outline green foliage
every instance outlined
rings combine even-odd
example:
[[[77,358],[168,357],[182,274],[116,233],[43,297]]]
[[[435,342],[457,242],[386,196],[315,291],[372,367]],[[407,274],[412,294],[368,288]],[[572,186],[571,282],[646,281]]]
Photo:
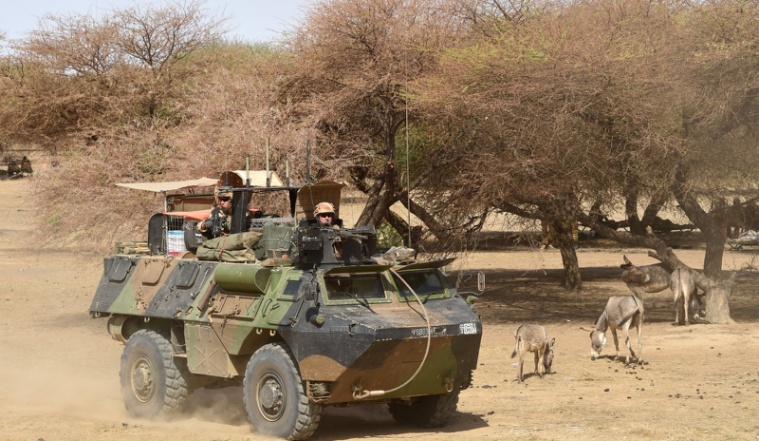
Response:
[[[162,174],[166,171],[167,163],[171,155],[172,151],[171,147],[165,146],[155,146],[155,147],[138,152],[137,165],[141,173],[149,176],[153,176]]]
[[[45,217],[45,222],[51,226],[53,228],[60,226],[62,221],[62,216],[59,214],[55,213],[49,215]]]
[[[376,229],[377,233],[377,248],[389,248],[395,246],[403,246],[403,239],[401,236],[390,223],[386,222],[382,222]]]
[[[440,142],[433,137],[429,136],[425,130],[424,126],[414,125],[410,125],[407,131],[399,131],[396,135],[397,164],[400,182],[399,185],[404,186],[408,186],[406,175],[407,173],[407,164],[410,177],[408,181],[412,182],[421,173],[429,169],[430,163],[436,157],[436,153],[440,148]]]
[[[275,56],[280,53],[277,49],[266,43],[256,43],[252,44],[248,43],[232,41],[218,41],[204,47],[195,52],[185,59],[184,62],[188,67],[208,65],[215,69],[233,71],[237,71],[251,65],[251,61],[258,59],[263,59]]]

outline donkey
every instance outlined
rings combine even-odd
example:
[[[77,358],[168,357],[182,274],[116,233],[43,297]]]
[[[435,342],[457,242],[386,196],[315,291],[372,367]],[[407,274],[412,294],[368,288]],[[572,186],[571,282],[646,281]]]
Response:
[[[619,266],[624,270],[622,275],[622,279],[627,285],[630,290],[640,299],[642,299],[642,294],[647,293],[656,293],[662,291],[670,286],[670,274],[665,269],[658,265],[636,266],[630,262],[626,256],[623,256],[625,263]]]
[[[679,310],[684,310],[684,325],[689,325],[689,313],[696,319],[700,317],[703,306],[703,294],[699,295],[695,284],[696,272],[688,269],[678,269],[671,274],[659,265],[636,266],[629,261],[627,257],[623,256],[625,264],[619,266],[625,270],[622,275],[622,279],[636,296],[642,300],[642,293],[656,293],[669,288],[673,291],[674,305],[676,311],[675,324],[680,324]],[[689,305],[686,307],[679,304],[682,299],[682,305]],[[682,292],[684,288],[688,292]]]
[[[535,372],[541,379],[544,373],[550,373],[554,354],[555,338],[549,342],[546,329],[542,325],[524,324],[518,327],[515,333],[515,346],[510,358],[513,358],[519,353],[519,367],[518,382],[523,383],[523,372],[524,358],[527,352],[534,352]]]
[[[612,333],[616,350],[615,360],[619,358],[619,346],[617,330],[623,330],[625,334],[625,344],[627,352],[624,364],[629,365],[631,356],[636,358],[639,365],[642,361],[642,329],[644,310],[641,299],[634,295],[616,296],[610,297],[603,312],[596,321],[593,329],[580,328],[590,332],[591,346],[591,360],[597,359],[606,343],[606,330],[610,328]],[[637,354],[632,350],[629,332],[630,327],[637,328],[638,339]]]
[[[695,271],[683,268],[678,268],[671,274],[670,285],[673,295],[675,314],[675,320],[673,324],[677,325],[681,323],[681,319],[680,314],[683,313],[683,322],[685,326],[689,326],[689,314],[693,314],[694,319],[699,319],[702,308],[704,295],[699,296],[695,280],[696,276]]]

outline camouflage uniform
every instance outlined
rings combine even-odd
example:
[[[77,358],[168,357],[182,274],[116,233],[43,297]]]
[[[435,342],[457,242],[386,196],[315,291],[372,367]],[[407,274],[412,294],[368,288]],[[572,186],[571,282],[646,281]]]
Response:
[[[196,256],[201,260],[209,260],[229,262],[252,262],[257,260],[254,252],[251,248],[258,243],[262,236],[262,233],[256,232],[245,232],[241,233],[223,236],[205,241],[196,251]]]
[[[221,191],[217,188],[215,189],[214,206],[210,216],[205,220],[198,223],[198,229],[203,236],[210,239],[228,234],[231,229],[231,215],[232,208],[231,203],[226,210],[222,207],[223,203],[221,198],[232,198],[232,192]],[[219,230],[214,232],[214,226],[218,226]]]

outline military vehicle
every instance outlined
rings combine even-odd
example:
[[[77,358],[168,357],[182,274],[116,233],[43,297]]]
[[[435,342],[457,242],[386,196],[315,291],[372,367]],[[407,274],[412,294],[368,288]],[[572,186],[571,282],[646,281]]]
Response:
[[[6,175],[10,178],[17,178],[31,175],[33,171],[32,169],[31,162],[26,156],[20,157],[8,156],[3,157],[3,162],[6,166]]]
[[[401,247],[377,251],[374,227],[345,228],[339,218],[341,184],[327,181],[302,186],[272,185],[271,171],[264,182],[252,182],[247,172],[224,173],[215,183],[233,193],[233,231],[221,241],[253,236],[254,241],[243,241],[255,259],[224,258],[224,250],[215,247],[212,259],[198,257],[207,243],[194,232],[196,220],[204,217],[214,194],[195,193],[195,186],[209,181],[173,182],[168,187],[133,184],[132,188],[165,192],[166,212],[156,214],[149,222],[147,247],[120,247],[118,253],[104,258],[104,271],[90,308],[92,317],[108,317],[107,328],[113,339],[125,344],[120,367],[121,390],[127,410],[136,417],[154,417],[178,412],[193,389],[241,385],[246,410],[254,432],[293,440],[306,439],[315,432],[324,407],[386,403],[395,421],[426,427],[443,427],[455,411],[460,391],[470,386],[480,347],[482,324],[464,293],[458,292],[443,270],[453,259],[415,261],[412,249]],[[290,216],[258,217],[244,223],[242,214],[253,196],[279,191],[289,199]],[[336,218],[332,226],[321,226],[312,215],[314,205],[325,200],[334,204]],[[172,249],[172,236],[183,236],[185,250]],[[178,188],[185,193],[169,194]]]

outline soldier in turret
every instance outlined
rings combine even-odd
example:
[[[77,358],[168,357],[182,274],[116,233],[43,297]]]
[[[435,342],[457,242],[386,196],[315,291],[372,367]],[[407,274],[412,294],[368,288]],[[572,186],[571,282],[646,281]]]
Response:
[[[322,228],[338,227],[340,226],[336,223],[335,214],[335,210],[333,204],[328,202],[321,202],[316,205],[314,211],[314,217],[317,221],[318,225]]]
[[[198,229],[206,238],[215,238],[229,233],[231,227],[232,203],[232,193],[229,191],[221,190],[217,187],[215,190],[214,205],[210,215],[206,220],[199,222]]]

